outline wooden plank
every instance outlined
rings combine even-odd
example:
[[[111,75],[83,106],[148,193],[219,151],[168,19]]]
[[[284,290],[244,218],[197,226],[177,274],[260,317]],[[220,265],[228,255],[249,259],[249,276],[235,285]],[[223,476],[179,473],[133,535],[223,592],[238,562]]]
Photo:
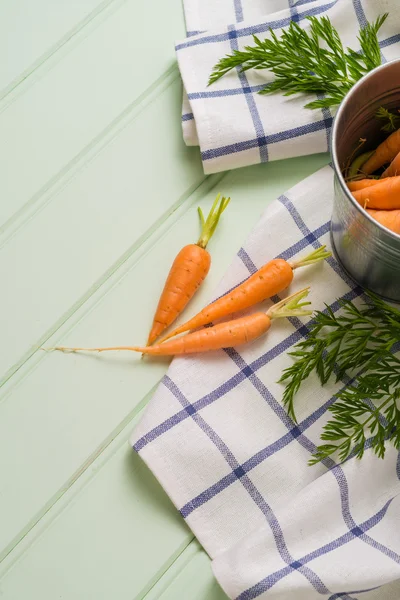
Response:
[[[32,2],[25,0],[13,0],[13,2],[6,2],[0,3],[0,55],[8,58],[0,62],[0,100],[16,86],[25,79],[40,65],[113,2],[113,0],[71,0],[64,2],[49,0],[43,0]]]
[[[106,361],[65,355],[36,352],[32,359],[5,388],[6,395],[0,404],[0,462],[4,460],[5,477],[1,487],[7,494],[0,494],[0,512],[3,504],[9,507],[10,517],[0,531],[0,552],[6,553],[47,510],[48,504],[56,501],[80,473],[83,465],[96,454],[134,407],[162,376],[168,363],[164,360],[147,363],[130,356],[107,356]],[[86,344],[103,343],[118,339],[122,343],[146,339],[152,313],[167,269],[176,250],[198,235],[198,222],[193,196],[178,213],[179,220],[174,223],[175,215],[171,216],[174,226],[166,222],[163,237],[153,246],[159,235],[149,241],[139,256],[135,253],[98,292],[95,296],[64,324],[62,329],[48,341],[49,347],[57,343],[72,344],[79,340]],[[24,445],[11,429],[4,429],[5,437],[1,437],[5,423],[18,423],[17,428],[24,440]],[[24,478],[16,485],[16,474],[25,472]],[[47,450],[56,447],[60,449],[57,456]],[[10,456],[15,454],[16,463],[11,467]],[[210,206],[212,194],[206,203],[202,202],[202,206]],[[2,460],[2,449],[7,450]],[[31,446],[29,454],[24,449]]]
[[[169,76],[171,67],[178,76],[175,64],[174,41],[184,30],[181,6],[179,2],[142,3],[140,7],[140,22],[138,18],[138,6],[136,0],[127,0],[118,3],[118,11],[106,10],[107,19],[102,14],[61,48],[54,60],[50,60],[30,79],[28,87],[11,98],[7,97],[8,106],[2,104],[0,118],[1,155],[0,197],[8,199],[0,203],[0,226],[12,225],[13,219],[22,217],[18,211],[25,205],[39,204],[45,192],[57,182],[58,178],[84,161],[87,153],[108,130],[111,124],[139,101],[142,95],[157,79]],[[152,128],[151,130],[155,147],[162,132]],[[142,23],[151,23],[151,33],[148,27],[143,27]],[[175,114],[164,111],[163,115]],[[53,68],[56,59],[58,68]],[[178,123],[176,132],[181,131]]]
[[[5,395],[0,406],[0,442],[0,468],[6,472],[2,485],[3,490],[7,489],[6,495],[0,494],[0,512],[3,499],[9,509],[10,517],[0,531],[0,551],[7,552],[44,513],[50,504],[56,501],[81,472],[82,466],[96,454],[133,408],[162,376],[167,363],[163,361],[147,364],[130,356],[108,356],[105,363],[92,358],[76,361],[72,355],[48,354],[39,351],[5,388]],[[167,268],[173,257],[172,248],[178,248],[198,234],[197,215],[193,203],[197,198],[195,194],[167,220],[162,231],[164,237],[153,247],[160,235],[158,231],[111,276],[91,299],[66,321],[62,327],[48,342],[49,347],[59,342],[72,344],[78,340],[90,344],[119,339],[122,343],[145,339],[155,301],[151,303],[149,299],[156,299]],[[2,439],[1,432],[6,422],[18,423],[17,429],[24,440],[24,445],[11,429]],[[25,475],[16,487],[15,476],[22,471]],[[60,452],[55,455],[47,450],[58,447]],[[11,467],[10,455],[15,453],[15,462]],[[36,466],[33,472],[27,464]],[[190,215],[186,213],[192,205]],[[1,459],[3,449],[7,451]]]
[[[181,137],[179,108],[181,101],[181,86],[178,79],[173,78],[165,88],[155,88],[152,102],[141,112],[127,115],[122,131],[80,171],[55,194],[51,195],[44,207],[27,221],[22,229],[3,246],[0,252],[0,278],[7,291],[0,301],[3,318],[0,325],[0,372],[4,381],[15,372],[28,356],[64,322],[71,307],[79,305],[126,259],[165,216],[174,210],[204,179],[198,150],[186,148]],[[154,180],[154,165],[157,165],[157,181]],[[165,120],[164,114],[173,115]]]
[[[142,600],[175,600],[181,598],[187,600],[227,600],[227,596],[217,582],[213,574],[209,557],[196,540],[193,540],[185,549],[144,598]]]
[[[119,600],[130,600],[143,597],[149,587],[164,573],[190,542],[193,537],[180,516],[145,465],[129,446],[127,440],[134,419],[103,452],[81,479],[42,520],[38,527],[41,535],[35,539],[32,534],[23,540],[24,553],[17,552],[1,564],[0,594],[6,600],[20,600],[25,597],[52,600],[56,598],[109,600],[117,596]]]
[[[1,530],[1,547],[5,554],[18,544],[52,506],[56,504],[74,481],[79,478],[133,410],[165,371],[166,361],[141,361],[131,356],[114,355],[90,356],[47,354],[37,352],[5,387],[6,395],[0,405],[0,455],[2,478],[0,501],[0,513],[9,515]],[[67,345],[127,344],[145,339],[152,314],[167,270],[176,251],[198,234],[196,208],[199,198],[194,195],[178,212],[171,216],[138,253],[132,255],[77,312],[72,315],[49,341],[49,345],[60,343]],[[203,305],[249,229],[268,202],[303,177],[328,161],[326,156],[295,159],[271,165],[262,165],[230,173],[219,183],[217,189],[232,195],[232,202],[210,247],[213,258],[213,266],[206,283],[193,302],[190,313]],[[211,205],[216,190],[210,190],[200,202],[205,210]]]
[[[213,267],[207,282],[191,307],[193,311],[204,304],[246,232],[268,201],[322,164],[327,157],[314,157],[237,171],[228,175],[204,178],[197,151],[184,148],[180,132],[181,91],[174,59],[173,40],[184,34],[180,2],[140,5],[134,0],[73,0],[65,4],[41,0],[28,7],[25,0],[0,5],[0,43],[16,51],[0,72],[3,101],[0,107],[0,131],[3,143],[0,216],[0,276],[3,284],[0,365],[3,387],[0,399],[0,512],[7,515],[0,531],[0,595],[8,600],[32,598],[156,599],[225,600],[212,575],[208,559],[148,470],[128,446],[127,438],[150,394],[169,361],[140,361],[132,356],[82,357],[43,353],[36,350],[42,343],[127,343],[144,340],[164,276],[177,249],[197,235],[197,201],[208,209],[217,189],[233,194],[232,204],[212,245]]]

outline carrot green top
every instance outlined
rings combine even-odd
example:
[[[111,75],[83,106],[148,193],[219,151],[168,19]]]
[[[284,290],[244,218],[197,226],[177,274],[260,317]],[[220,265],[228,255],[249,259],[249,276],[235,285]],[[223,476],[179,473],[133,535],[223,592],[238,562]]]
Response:
[[[326,245],[324,245],[305,256],[301,257],[301,258],[294,261],[290,261],[289,264],[293,270],[295,269],[317,263],[326,259],[332,256],[331,252],[326,250]]]
[[[362,171],[362,167],[370,157],[374,154],[374,150],[366,152],[358,156],[352,163],[349,168],[346,180],[351,180],[357,177],[365,177],[365,175]]]
[[[221,194],[218,194],[214,202],[208,215],[206,221],[200,206],[198,209],[202,229],[200,237],[197,243],[197,245],[204,249],[205,249],[215,230],[218,224],[221,215],[228,205],[231,199],[223,197],[220,201]]]
[[[310,287],[307,287],[291,295],[272,306],[266,313],[271,319],[277,318],[299,316],[307,316],[312,314],[312,310],[304,309],[305,306],[309,306],[311,302],[302,302],[302,300],[308,296]]]

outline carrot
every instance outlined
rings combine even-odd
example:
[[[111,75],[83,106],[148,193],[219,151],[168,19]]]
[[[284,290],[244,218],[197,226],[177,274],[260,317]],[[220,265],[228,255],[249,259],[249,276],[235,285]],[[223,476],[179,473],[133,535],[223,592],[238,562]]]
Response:
[[[387,163],[392,161],[400,151],[400,128],[394,132],[384,141],[379,145],[372,156],[366,161],[362,167],[363,172],[369,175]]]
[[[400,176],[395,177],[390,177],[368,188],[366,188],[353,192],[353,196],[360,205],[364,208],[383,210],[387,210],[400,209]]]
[[[219,203],[220,195],[217,195],[206,221],[200,208],[198,209],[202,226],[201,234],[197,244],[190,244],[182,248],[176,257],[170,270],[154,316],[151,330],[148,339],[148,345],[152,344],[168,326],[172,324],[193,296],[204,280],[210,268],[211,258],[206,247],[216,228],[221,215],[231,199],[223,197]]]
[[[294,269],[318,262],[330,256],[330,252],[325,251],[325,245],[297,262],[288,262],[282,259],[274,259],[267,263],[251,276],[233,290],[207,306],[190,320],[179,326],[159,341],[161,343],[181,333],[198,328],[221,318],[245,309],[261,302],[268,298],[285,290],[292,283]]]
[[[225,348],[234,347],[251,342],[267,332],[271,325],[271,321],[275,318],[311,315],[312,311],[303,308],[311,303],[300,301],[309,294],[309,288],[306,288],[273,305],[266,313],[258,312],[233,320],[218,324],[212,327],[200,330],[162,344],[147,347],[129,346],[97,348],[74,348],[58,347],[50,350],[57,350],[68,352],[87,351],[92,352],[115,351],[132,351],[155,355],[176,355],[203,352]]]
[[[385,227],[398,234],[400,234],[400,210],[388,210],[390,211],[382,210],[367,210],[368,214],[376,220]]]
[[[384,172],[381,177],[381,179],[388,177],[390,177],[400,175],[400,150],[389,166]]]
[[[382,181],[382,179],[361,179],[361,180],[349,182],[347,184],[350,191],[353,192],[358,191],[365,188],[373,186]]]

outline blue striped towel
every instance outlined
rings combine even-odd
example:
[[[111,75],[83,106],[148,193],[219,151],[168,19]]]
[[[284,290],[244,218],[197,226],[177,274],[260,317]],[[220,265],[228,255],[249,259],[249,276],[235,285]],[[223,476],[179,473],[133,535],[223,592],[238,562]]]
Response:
[[[265,70],[242,72],[233,71],[208,88],[208,79],[213,67],[221,57],[254,42],[252,36],[267,37],[270,27],[277,33],[292,20],[308,28],[307,16],[328,16],[338,30],[345,45],[358,49],[357,35],[360,27],[387,11],[391,15],[380,31],[382,60],[390,60],[400,55],[400,2],[396,0],[185,0],[185,12],[188,35],[186,39],[176,44],[177,57],[185,89],[182,119],[184,138],[188,145],[199,145],[205,173],[211,173],[258,163],[327,151],[329,147],[329,137],[333,114],[329,109],[311,111],[303,108],[305,96],[285,98],[278,94],[263,97],[256,93],[272,79]]]
[[[267,335],[248,346],[175,359],[150,403],[131,440],[133,447],[150,467],[212,559],[215,576],[230,598],[240,600],[260,599],[289,600],[399,600],[400,594],[400,506],[400,462],[398,453],[390,445],[384,462],[367,449],[362,462],[353,458],[342,464],[332,458],[310,468],[307,463],[319,443],[321,431],[328,418],[327,410],[334,401],[334,395],[345,383],[331,383],[322,388],[315,378],[308,380],[296,398],[298,425],[290,419],[281,403],[283,387],[277,381],[284,368],[292,362],[287,352],[307,334],[309,321],[296,319],[277,321]],[[332,169],[328,166],[306,179],[270,205],[233,261],[217,291],[218,296],[235,286],[276,255],[288,259],[303,255],[329,242],[329,223],[333,200]],[[363,303],[362,290],[350,281],[334,259],[297,271],[291,292],[312,283],[310,298],[315,309],[323,310],[326,302],[336,313],[340,308],[338,297]]]

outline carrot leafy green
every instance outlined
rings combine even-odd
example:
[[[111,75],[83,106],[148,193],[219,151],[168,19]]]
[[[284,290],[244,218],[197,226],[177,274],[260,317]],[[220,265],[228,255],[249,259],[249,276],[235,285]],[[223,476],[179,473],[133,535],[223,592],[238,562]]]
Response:
[[[389,133],[394,131],[400,127],[400,112],[394,113],[383,107],[380,107],[376,113],[376,118],[380,119],[383,122],[382,131],[389,132]]]
[[[324,312],[316,312],[307,338],[298,344],[290,354],[295,358],[295,362],[285,370],[280,381],[286,384],[283,400],[291,417],[295,420],[294,398],[302,383],[310,374],[316,373],[323,386],[333,377],[338,381],[347,379],[348,383],[336,396],[336,400],[329,408],[333,418],[325,425],[321,438],[323,442],[309,463],[314,464],[336,453],[342,461],[351,454],[361,458],[366,447],[370,447],[379,457],[384,458],[387,442],[391,442],[396,449],[400,449],[400,410],[398,405],[400,394],[400,311],[370,293],[368,303],[359,308],[353,302],[343,302],[341,314],[336,315],[328,306]]]
[[[252,69],[269,69],[275,76],[275,80],[268,84],[258,93],[265,94],[280,91],[287,96],[299,93],[313,93],[325,96],[309,103],[305,107],[312,109],[325,108],[338,105],[349,90],[365,74],[381,64],[381,56],[378,38],[378,32],[388,16],[387,12],[373,23],[369,23],[360,30],[358,39],[360,46],[360,51],[344,48],[339,35],[328,17],[306,17],[310,23],[309,31],[300,27],[296,22],[292,21],[287,29],[283,30],[280,38],[270,29],[270,37],[262,40],[253,35],[255,46],[245,46],[243,50],[234,50],[232,54],[224,56],[214,67],[209,79],[209,86],[235,68],[243,72]]]

